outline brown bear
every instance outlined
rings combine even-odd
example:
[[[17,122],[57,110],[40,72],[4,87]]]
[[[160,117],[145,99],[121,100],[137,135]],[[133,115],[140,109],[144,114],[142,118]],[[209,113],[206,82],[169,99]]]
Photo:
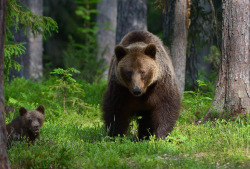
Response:
[[[157,138],[165,139],[165,138],[172,130],[179,116],[179,114],[181,99],[177,85],[171,59],[162,42],[158,37],[147,31],[133,31],[128,33],[115,48],[111,63],[109,70],[108,84],[106,92],[104,94],[102,106],[104,123],[110,137],[111,136],[123,135],[127,132],[132,116],[141,116],[138,119],[138,129],[139,139],[148,139],[150,135],[155,134]]]
[[[19,110],[20,116],[19,116],[12,121],[12,122],[7,125],[6,126],[8,134],[8,148],[10,145],[12,140],[13,141],[21,141],[26,138],[29,143],[33,143],[36,139],[40,139],[39,136],[40,129],[43,124],[45,117],[44,113],[45,114],[44,110],[45,110],[43,105],[41,105],[37,107],[36,110],[31,110],[29,111],[23,107],[22,106]]]

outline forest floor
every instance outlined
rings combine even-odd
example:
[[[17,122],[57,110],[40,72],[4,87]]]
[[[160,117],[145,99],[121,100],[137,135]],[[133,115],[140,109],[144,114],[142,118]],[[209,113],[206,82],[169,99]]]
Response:
[[[249,149],[249,122],[238,117],[233,121],[222,119],[216,119],[203,124],[196,125],[193,123],[203,116],[210,107],[212,94],[206,93],[200,91],[190,92],[186,92],[183,100],[181,114],[172,133],[168,136],[166,140],[156,140],[152,137],[149,141],[138,141],[136,134],[137,127],[135,119],[130,126],[130,132],[126,137],[113,139],[107,136],[101,119],[102,113],[100,109],[100,105],[102,98],[102,94],[105,89],[106,82],[89,84],[79,81],[77,83],[81,84],[85,95],[78,99],[85,101],[85,107],[80,107],[73,103],[67,102],[64,112],[59,91],[53,91],[51,87],[55,81],[46,81],[39,83],[35,83],[31,81],[22,79],[15,79],[12,83],[5,86],[5,91],[6,105],[17,107],[15,112],[6,116],[6,123],[10,122],[14,117],[18,115],[18,110],[21,105],[29,109],[33,109],[41,103],[45,106],[46,119],[40,134],[41,140],[30,146],[26,142],[21,143],[17,142],[8,150],[9,160],[12,168],[116,168],[200,168],[204,169],[209,168],[250,168]],[[70,93],[67,98],[71,97]]]

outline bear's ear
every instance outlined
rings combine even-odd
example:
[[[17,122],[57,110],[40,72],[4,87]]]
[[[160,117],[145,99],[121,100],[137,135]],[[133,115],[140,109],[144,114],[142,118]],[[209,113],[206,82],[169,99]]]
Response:
[[[22,116],[26,114],[27,113],[27,109],[23,108],[25,107],[20,107],[19,112],[20,116]]]
[[[115,47],[115,54],[118,62],[127,54],[127,50],[123,47],[118,45]]]
[[[150,44],[145,48],[144,53],[154,59],[155,59],[156,53],[156,46],[154,44]]]
[[[43,105],[41,105],[37,107],[36,110],[42,113],[43,115],[44,113],[44,111],[45,109]]]

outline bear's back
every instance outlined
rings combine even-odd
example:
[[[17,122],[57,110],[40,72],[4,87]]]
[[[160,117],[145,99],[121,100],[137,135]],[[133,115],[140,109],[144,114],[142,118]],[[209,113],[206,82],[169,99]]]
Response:
[[[137,31],[132,31],[130,32],[126,35],[124,37],[121,41],[120,44],[121,46],[126,47],[134,43],[138,42],[142,42],[146,44],[148,44],[153,43],[157,45],[155,46],[159,46],[159,45],[163,46],[162,42],[158,37],[147,31],[135,30]]]
[[[21,134],[21,129],[23,126],[22,121],[19,115],[18,117],[13,120],[8,124],[6,126],[6,130],[7,128],[8,135],[15,133],[17,134]]]

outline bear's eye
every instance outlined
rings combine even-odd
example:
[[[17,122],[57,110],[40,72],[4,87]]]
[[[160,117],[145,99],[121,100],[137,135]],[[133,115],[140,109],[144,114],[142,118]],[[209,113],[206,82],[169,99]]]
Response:
[[[28,120],[28,123],[31,124],[32,122],[32,120]]]
[[[37,119],[40,124],[41,120],[40,117],[39,119],[38,117]]]
[[[126,73],[128,77],[131,77],[132,75],[132,71],[127,71]]]
[[[130,79],[131,81],[132,71],[128,71],[121,69],[121,76],[125,79],[129,81]]]
[[[140,71],[141,76],[143,77],[145,74],[145,72],[144,71]]]

